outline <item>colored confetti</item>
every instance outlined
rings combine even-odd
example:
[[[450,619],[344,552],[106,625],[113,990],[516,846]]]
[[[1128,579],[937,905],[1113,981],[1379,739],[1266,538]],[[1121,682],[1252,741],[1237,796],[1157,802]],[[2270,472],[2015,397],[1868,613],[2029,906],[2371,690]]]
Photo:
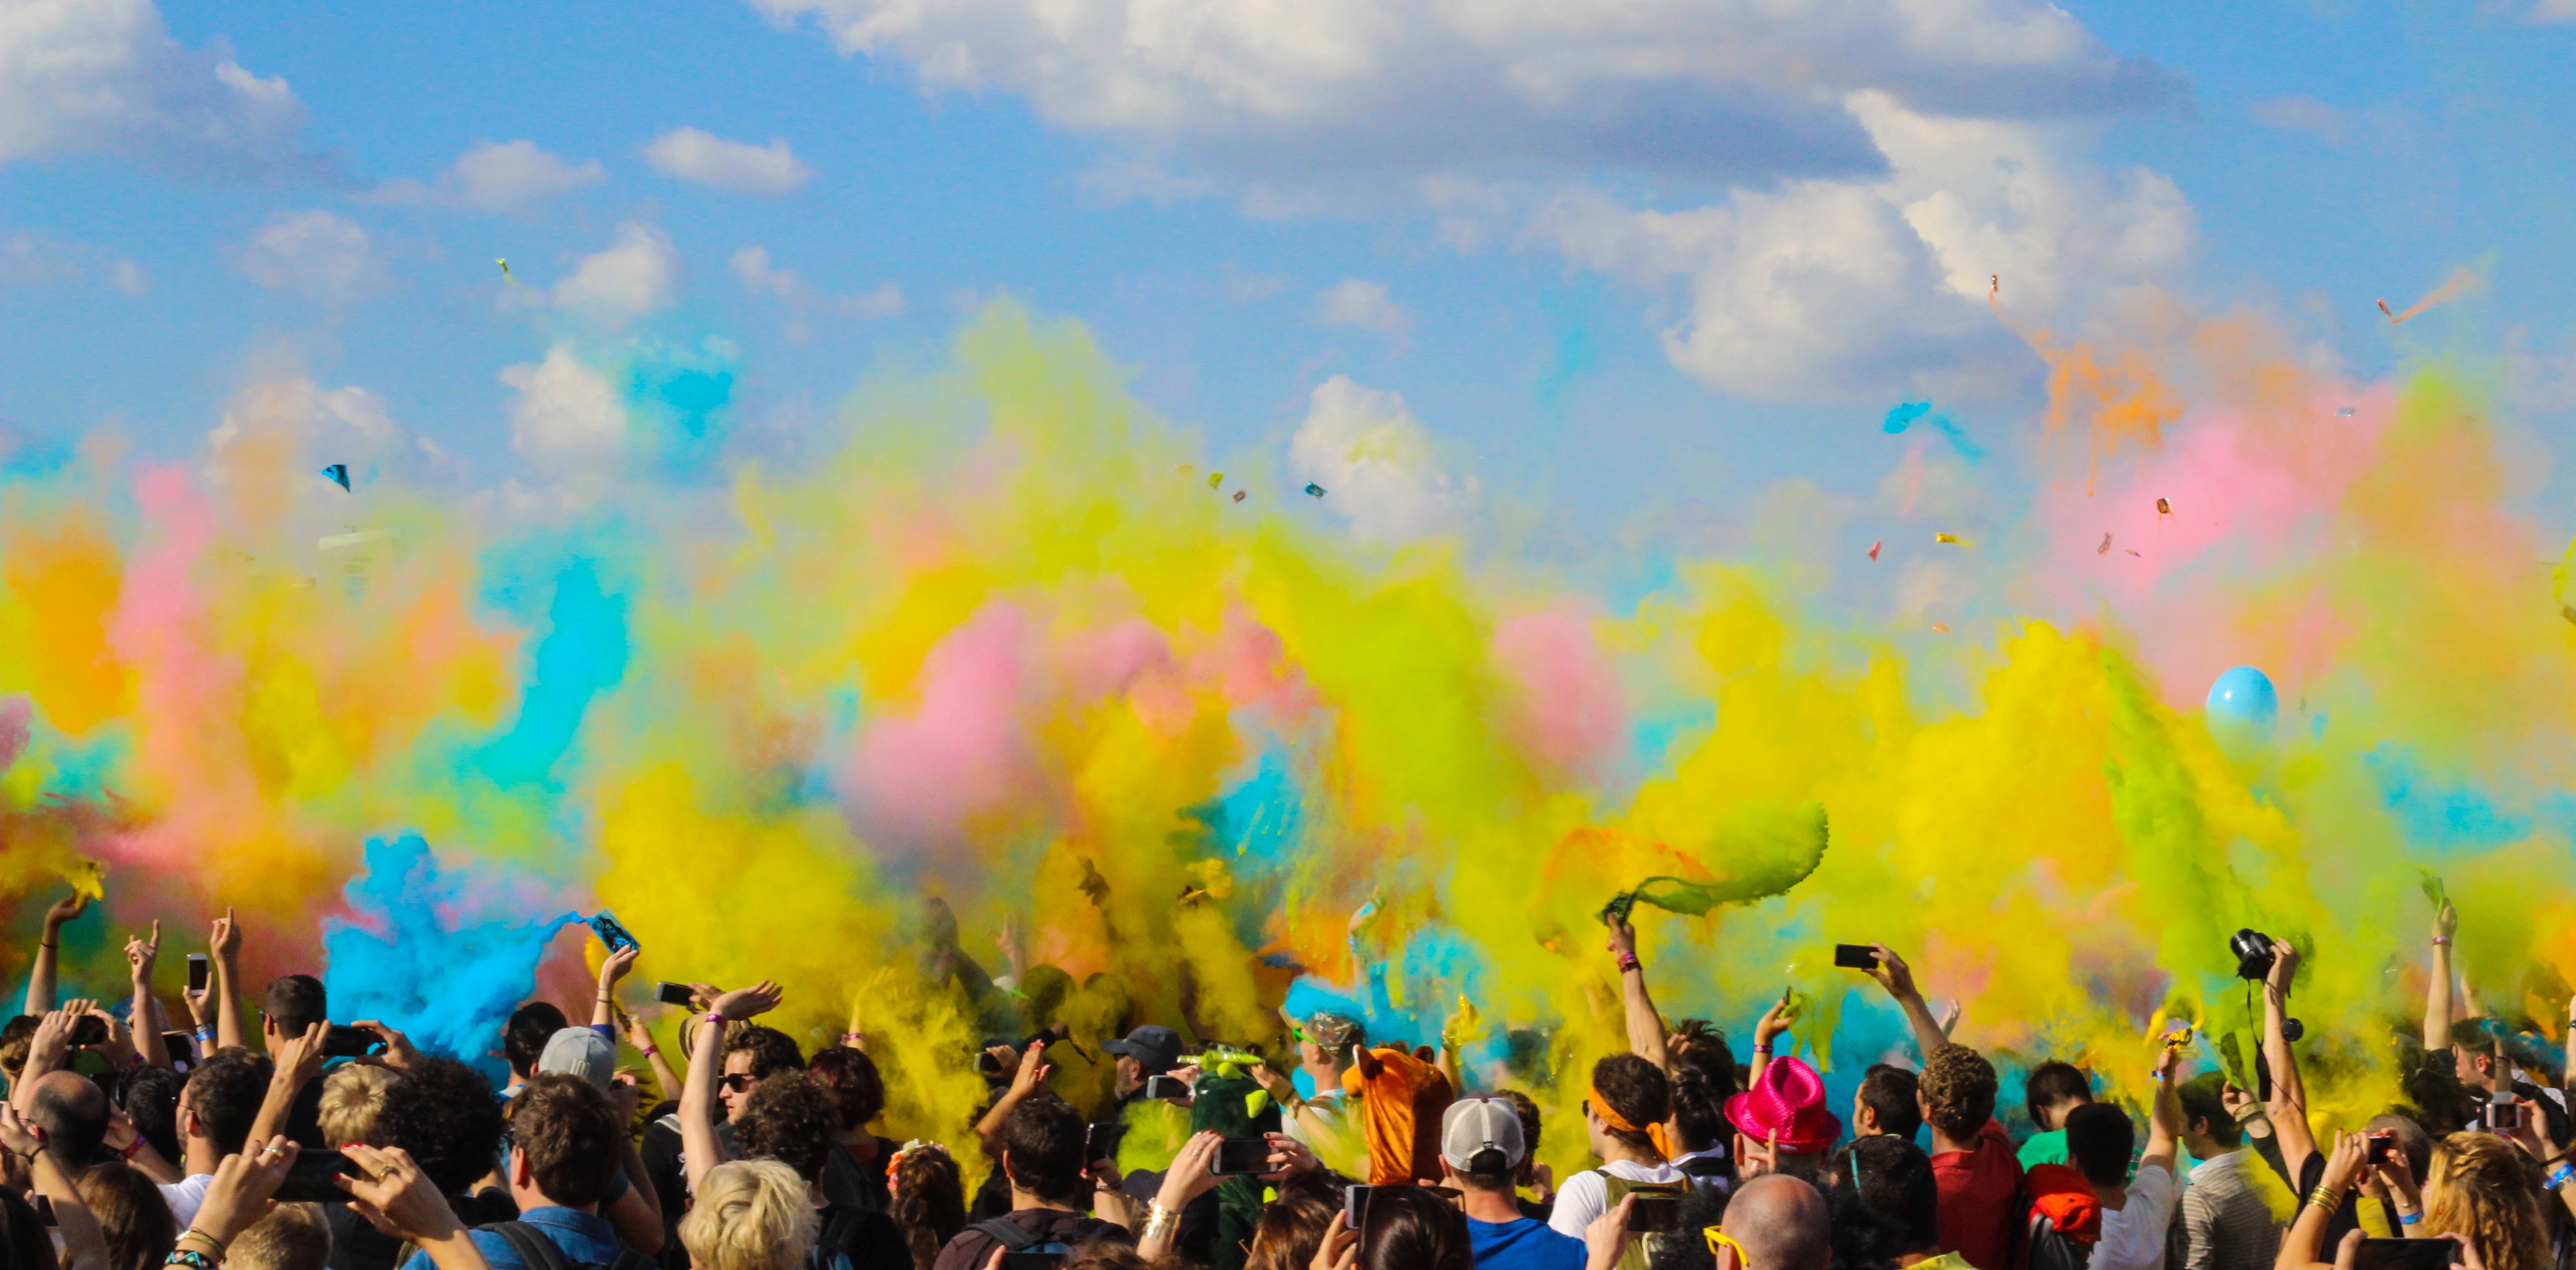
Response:
[[[1312,497],[1321,498],[1328,492],[1319,485],[1311,482],[1304,487],[1304,492]]]
[[[2160,517],[2173,514],[2169,500],[2163,497],[2155,499],[2155,506]]]
[[[496,258],[496,263],[499,267],[506,281],[514,281],[505,258]]]
[[[1949,634],[1949,629],[1946,623],[1934,622],[1931,629],[1934,633]]]
[[[2139,558],[2140,554],[2136,549],[2124,549],[2128,555]]]
[[[1926,400],[1918,402],[1904,402],[1889,410],[1882,420],[1882,430],[1891,435],[1904,433],[1914,423],[1919,420],[1934,428],[1947,438],[1962,457],[1973,463],[1984,458],[1985,452],[1967,439],[1963,431],[1946,415],[1932,412],[1932,402]]]
[[[1874,541],[1872,547],[1867,551],[1868,558],[1874,562],[1878,557],[1883,545],[1883,540],[1878,541]]]
[[[2113,533],[2106,531],[2100,545],[2097,549],[2097,555],[2107,555],[2113,541]]]
[[[2402,313],[2393,312],[2385,299],[2377,301],[2379,310],[2388,317],[2392,325],[2400,324],[2435,304],[2449,300],[2481,284],[2481,279],[2468,269],[2458,269],[2439,287]]]
[[[346,491],[351,491],[351,485],[346,464],[333,464],[321,469],[321,474],[333,481]]]
[[[1939,544],[1966,545],[1965,540],[1958,535],[1950,533],[1940,533],[1936,532],[1935,541]]]
[[[1232,501],[1236,503],[1240,503],[1244,501],[1248,491],[1237,490],[1232,497]]]
[[[1223,472],[1211,471],[1207,483],[1210,489],[1220,489],[1224,476]]]

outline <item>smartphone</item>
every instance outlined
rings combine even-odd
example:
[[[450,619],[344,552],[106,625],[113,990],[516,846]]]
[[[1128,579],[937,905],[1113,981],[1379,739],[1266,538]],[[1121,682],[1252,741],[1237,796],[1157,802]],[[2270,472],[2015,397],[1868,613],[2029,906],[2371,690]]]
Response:
[[[1055,1270],[1065,1264],[1070,1254],[1062,1252],[1027,1251],[1015,1252],[1005,1251],[1001,1264],[1005,1270]]]
[[[624,929],[609,912],[603,911],[589,919],[588,923],[611,952],[621,951],[638,945],[636,939]]]
[[[690,986],[686,984],[662,981],[657,983],[656,998],[660,1003],[685,1007],[691,1006],[693,1002],[693,992]]]
[[[2359,1242],[2354,1270],[2436,1270],[2456,1263],[2461,1244],[2448,1238],[2409,1239],[2405,1238],[2381,1239],[2365,1238]]]
[[[352,1058],[363,1057],[376,1052],[382,1043],[375,1033],[365,1029],[344,1025],[330,1025],[325,1034],[322,1053],[327,1058]]]
[[[209,976],[209,959],[207,955],[199,954],[192,954],[187,957],[188,969],[188,989],[193,992],[201,992],[206,989]]]
[[[1870,946],[1853,944],[1836,944],[1834,954],[1834,965],[1838,967],[1868,970],[1878,965],[1876,950]]]
[[[58,1227],[58,1222],[51,1198],[47,1195],[39,1193],[33,1196],[33,1205],[41,1226],[48,1228]]]
[[[1181,1100],[1191,1098],[1193,1091],[1190,1085],[1176,1077],[1164,1075],[1154,1075],[1147,1078],[1145,1082],[1142,1097],[1147,1100]]]
[[[1273,1171],[1268,1159],[1272,1150],[1265,1137],[1243,1139],[1226,1139],[1220,1143],[1210,1168],[1211,1174],[1219,1176],[1256,1175]]]
[[[1114,1160],[1126,1128],[1125,1124],[1118,1122],[1089,1123],[1086,1135],[1086,1161]]]
[[[984,1050],[978,1054],[977,1065],[978,1072],[986,1076],[997,1076],[1003,1074],[1004,1066],[1001,1059],[989,1050]]]
[[[2367,1136],[2365,1147],[2365,1163],[2371,1165],[2394,1162],[2398,1157],[2394,1134],[2390,1132],[2375,1132]]]
[[[69,1040],[70,1044],[76,1046],[91,1046],[104,1043],[108,1038],[108,1029],[106,1021],[94,1015],[85,1015],[73,1022]]]
[[[1673,1229],[1679,1218],[1681,1198],[1673,1195],[1632,1192],[1632,1202],[1627,1230],[1636,1234],[1648,1234],[1665,1232]]]
[[[192,1034],[185,1032],[166,1032],[161,1035],[165,1050],[175,1070],[184,1071],[193,1066],[196,1059],[195,1039]]]
[[[1345,1188],[1344,1216],[1346,1230],[1364,1232],[1371,1193],[1376,1187],[1368,1185],[1353,1184]]]
[[[2487,1105],[2485,1122],[2488,1131],[2500,1134],[2512,1132],[2520,1127],[2520,1107],[2507,1095],[2499,1095]]]
[[[341,1151],[306,1148],[298,1154],[274,1196],[279,1202],[330,1202],[346,1200],[348,1196],[332,1180],[341,1175],[357,1176],[357,1171],[349,1163]]]

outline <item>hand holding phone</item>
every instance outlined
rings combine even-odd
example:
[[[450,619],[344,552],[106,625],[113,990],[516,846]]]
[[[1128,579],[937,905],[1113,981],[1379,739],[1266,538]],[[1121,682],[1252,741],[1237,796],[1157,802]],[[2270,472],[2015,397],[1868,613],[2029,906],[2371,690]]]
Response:
[[[611,953],[638,946],[638,941],[620,925],[610,913],[602,911],[587,921]]]
[[[359,1058],[375,1053],[382,1040],[370,1030],[347,1025],[333,1024],[326,1030],[321,1053],[326,1058]]]
[[[333,1179],[342,1176],[364,1176],[351,1165],[342,1151],[305,1148],[293,1159],[273,1198],[280,1202],[339,1202],[348,1199],[348,1193],[340,1188]]]
[[[693,991],[688,984],[662,981],[657,983],[656,998],[660,1003],[683,1007],[691,1007],[694,999]]]
[[[191,954],[187,956],[188,972],[188,991],[201,993],[206,990],[209,976],[209,957],[203,954]]]
[[[2354,1266],[2355,1270],[2436,1270],[2453,1265],[2459,1260],[2461,1245],[2449,1236],[2417,1239],[2400,1238],[2384,1239],[2365,1238],[2359,1241]]]

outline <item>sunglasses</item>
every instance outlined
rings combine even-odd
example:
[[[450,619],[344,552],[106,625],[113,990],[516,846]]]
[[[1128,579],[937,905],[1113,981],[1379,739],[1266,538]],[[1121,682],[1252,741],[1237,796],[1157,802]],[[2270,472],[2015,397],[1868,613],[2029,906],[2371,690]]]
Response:
[[[1719,1259],[1720,1270],[1752,1270],[1750,1258],[1738,1242],[1717,1227],[1705,1227],[1703,1232],[1707,1250]]]
[[[737,1093],[746,1092],[757,1083],[758,1078],[747,1073],[731,1073],[720,1078],[720,1086],[727,1091]]]

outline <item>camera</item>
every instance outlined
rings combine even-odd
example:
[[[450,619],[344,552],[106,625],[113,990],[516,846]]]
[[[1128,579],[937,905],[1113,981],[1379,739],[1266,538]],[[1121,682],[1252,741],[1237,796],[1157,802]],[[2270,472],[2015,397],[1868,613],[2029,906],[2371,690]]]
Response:
[[[2230,940],[2229,949],[2237,958],[2237,975],[2250,982],[2266,980],[2276,961],[2272,938],[2250,928],[2241,928]],[[2298,1019],[2286,1017],[2282,1020],[2284,1039],[2297,1042],[2304,1034],[2303,1026]]]

